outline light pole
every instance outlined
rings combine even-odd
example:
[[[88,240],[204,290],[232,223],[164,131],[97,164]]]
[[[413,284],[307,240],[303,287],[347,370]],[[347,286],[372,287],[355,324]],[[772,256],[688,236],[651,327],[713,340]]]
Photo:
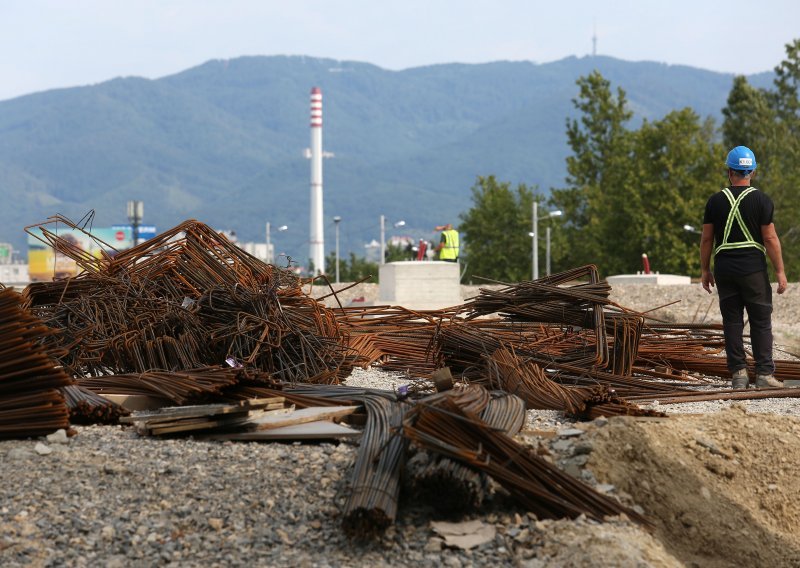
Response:
[[[532,240],[532,272],[533,280],[539,279],[538,260],[538,203],[534,200],[532,208],[532,220],[533,230],[531,234]],[[546,267],[547,275],[550,275],[550,230],[549,226],[547,230]],[[561,216],[564,213],[560,210],[556,210],[548,213],[545,219]]]
[[[128,201],[127,206],[127,215],[132,227],[132,236],[133,248],[138,244],[139,231],[139,227],[143,217],[143,201]]]
[[[274,261],[274,256],[272,252],[271,237],[271,224],[268,220],[266,223],[266,235],[267,257],[267,263],[271,265]],[[283,225],[277,228],[277,232],[282,232],[288,229],[288,225]]]
[[[381,247],[379,264],[385,264],[385,216],[381,214],[380,219],[380,243]],[[393,224],[393,228],[398,228],[403,226],[406,224],[404,220],[399,220]]]
[[[340,281],[340,266],[339,235],[339,225],[341,221],[341,216],[334,216],[333,220],[335,225],[335,282],[338,284]]]

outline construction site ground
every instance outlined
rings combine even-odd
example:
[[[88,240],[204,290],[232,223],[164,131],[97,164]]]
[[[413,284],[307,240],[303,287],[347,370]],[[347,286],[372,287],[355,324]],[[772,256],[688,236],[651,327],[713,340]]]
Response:
[[[200,566],[259,565],[328,566],[497,566],[800,566],[800,408],[795,399],[771,399],[735,403],[714,401],[660,406],[670,418],[601,418],[589,423],[572,423],[560,412],[531,410],[519,439],[571,474],[643,513],[655,526],[649,531],[622,517],[599,523],[582,518],[558,521],[538,519],[515,506],[499,487],[481,509],[466,518],[495,533],[486,542],[470,549],[447,546],[432,525],[432,511],[407,494],[396,524],[378,540],[351,541],[342,533],[340,512],[346,485],[356,457],[357,441],[332,444],[206,442],[189,438],[167,440],[139,437],[131,428],[116,426],[77,426],[78,435],[67,440],[13,440],[0,443],[0,565],[7,566]],[[631,308],[645,310],[680,300],[651,314],[669,321],[719,321],[716,299],[697,286],[627,286],[614,288],[611,299]],[[775,299],[774,331],[786,357],[797,351],[800,291],[796,286]],[[407,382],[407,377],[372,369],[354,371],[346,384],[392,389]],[[376,285],[361,285],[340,295],[343,304],[362,297],[367,301],[377,298]],[[465,287],[465,299],[479,287]]]

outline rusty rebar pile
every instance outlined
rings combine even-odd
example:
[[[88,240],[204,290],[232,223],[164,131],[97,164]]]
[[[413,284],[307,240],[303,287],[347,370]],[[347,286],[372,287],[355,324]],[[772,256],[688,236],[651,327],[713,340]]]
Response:
[[[36,342],[39,338],[52,333],[42,322],[20,307],[20,295],[9,289],[2,289],[0,293],[0,438],[25,437],[45,435],[61,428],[67,429],[69,425],[69,414],[63,397],[58,389],[72,383],[71,379],[59,368],[49,352]]]
[[[357,357],[347,345],[347,334],[331,311],[301,291],[301,281],[289,271],[260,262],[202,223],[191,220],[127,251],[95,258],[61,239],[51,230],[55,222],[76,229],[81,228],[59,216],[39,226],[43,240],[76,261],[84,271],[75,278],[48,283],[34,283],[25,290],[26,306],[61,333],[49,341],[66,349],[61,363],[75,376],[178,371],[221,364],[227,360],[269,373],[277,381],[299,381],[333,383],[348,375]]]
[[[79,385],[98,394],[144,395],[169,400],[175,405],[191,404],[215,401],[225,390],[238,384],[240,379],[240,371],[234,368],[212,367],[182,371],[158,371],[80,378]]]
[[[117,424],[120,417],[130,415],[130,411],[115,403],[89,390],[78,385],[69,385],[60,389],[69,411],[70,422],[74,424]]]
[[[408,407],[405,403],[395,402],[379,395],[368,395],[363,398],[367,411],[367,419],[349,488],[349,492],[343,513],[343,528],[348,535],[361,538],[381,533],[396,519],[400,489],[400,473],[404,458],[407,442],[399,433],[403,418]]]
[[[459,517],[470,511],[478,509],[484,501],[488,484],[488,478],[485,474],[443,455],[419,449],[407,462],[406,467],[407,475],[410,479],[410,489],[417,498],[433,507],[437,514],[444,517]],[[525,422],[525,404],[519,397],[500,391],[489,392],[478,386],[468,386],[424,399],[420,404],[429,404],[435,399],[447,396],[457,398],[457,403],[466,410],[479,415],[489,428],[502,432],[512,437],[520,431]]]
[[[631,519],[646,525],[650,524],[644,517],[574,479],[517,443],[508,435],[491,428],[477,415],[459,406],[457,397],[440,397],[428,404],[419,403],[408,412],[403,422],[403,435],[421,447],[450,457],[488,474],[510,492],[522,506],[543,518],[577,517],[582,514],[598,520],[625,512]]]

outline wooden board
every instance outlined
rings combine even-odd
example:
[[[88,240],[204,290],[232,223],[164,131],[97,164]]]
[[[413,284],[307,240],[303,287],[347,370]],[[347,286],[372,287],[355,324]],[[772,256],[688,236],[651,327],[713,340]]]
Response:
[[[141,422],[137,424],[137,432],[146,435],[159,435],[206,430],[219,430],[228,431],[232,429],[252,429],[251,420],[258,417],[286,415],[294,411],[294,406],[290,408],[283,408],[266,411],[262,410],[253,412],[247,411],[235,414],[219,415],[208,417],[195,417],[173,420],[162,420]]]
[[[138,426],[141,432],[157,436],[161,435],[213,429],[218,428],[232,428],[245,426],[250,418],[246,415],[238,415],[233,417],[228,417],[216,419],[194,420],[167,425],[145,426]]]
[[[276,416],[272,415],[254,418],[250,422],[254,427],[255,430],[267,430],[281,427],[325,420],[329,421],[337,418],[341,418],[354,412],[360,408],[359,406],[333,406],[331,407],[313,407],[301,409],[284,416]]]
[[[149,411],[169,406],[173,403],[168,399],[146,395],[102,394],[98,395],[121,406],[130,411]]]
[[[251,432],[242,432],[204,436],[202,439],[226,441],[263,441],[286,440],[300,440],[333,439],[345,437],[354,437],[359,436],[361,432],[352,428],[326,420],[323,420]]]
[[[216,416],[228,414],[235,414],[257,409],[272,409],[283,406],[285,400],[283,396],[261,399],[253,399],[231,404],[215,404],[173,407],[166,407],[150,412],[139,412],[127,417],[123,417],[119,420],[124,423],[133,423],[146,421],[167,420]]]

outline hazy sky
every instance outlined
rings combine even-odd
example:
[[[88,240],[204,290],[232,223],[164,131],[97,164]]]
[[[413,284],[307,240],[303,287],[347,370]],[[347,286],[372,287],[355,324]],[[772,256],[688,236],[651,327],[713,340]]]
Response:
[[[451,61],[473,63],[500,60],[529,60],[541,63],[591,52],[595,21],[598,39],[598,53],[628,60],[650,60],[726,72],[749,73],[771,70],[784,56],[784,45],[800,35],[800,0],[725,1],[685,0],[571,0],[283,0],[0,0],[0,100],[51,88],[90,84],[129,75],[157,78],[215,59],[251,55],[300,54],[370,62],[392,70]]]

